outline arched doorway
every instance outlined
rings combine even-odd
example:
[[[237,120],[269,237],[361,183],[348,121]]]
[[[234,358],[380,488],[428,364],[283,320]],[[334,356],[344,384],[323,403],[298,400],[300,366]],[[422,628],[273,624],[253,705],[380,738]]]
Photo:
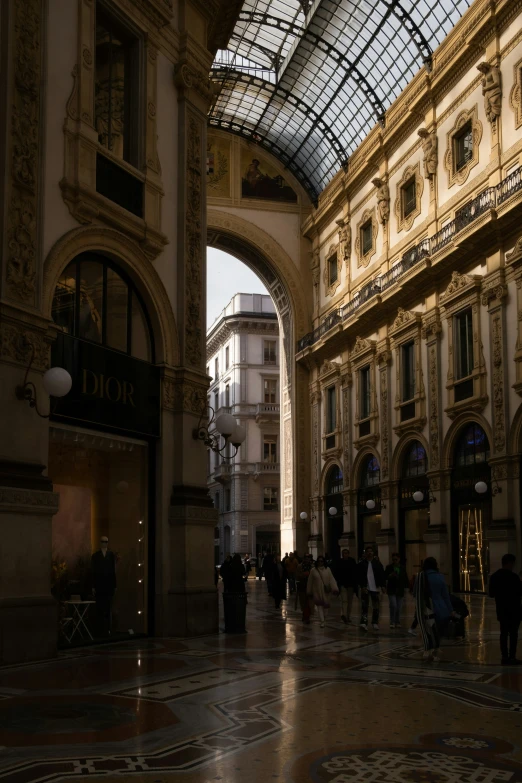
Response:
[[[341,469],[338,465],[333,465],[328,471],[325,482],[324,509],[324,515],[326,545],[325,549],[330,559],[337,560],[340,556],[340,552],[339,541],[343,533],[343,475]],[[331,514],[330,511],[335,509],[335,513]]]
[[[426,474],[428,467],[426,451],[421,442],[416,439],[408,443],[402,460],[399,499],[399,551],[410,575],[420,571],[422,563],[426,556],[426,545],[424,537],[429,525],[429,482]]]
[[[209,208],[207,215],[208,235],[208,245],[231,254],[249,266],[260,278],[267,289],[276,307],[281,338],[280,383],[281,389],[280,434],[281,528],[281,551],[306,551],[308,547],[309,523],[299,519],[299,511],[308,506],[310,490],[309,462],[306,458],[306,451],[309,441],[309,418],[307,409],[309,389],[308,372],[302,365],[297,365],[295,361],[296,340],[299,334],[305,333],[310,322],[309,307],[303,284],[303,277],[298,267],[276,241],[267,233],[253,224],[235,215]]]
[[[357,532],[357,545],[359,557],[361,557],[366,546],[372,545],[377,553],[377,545],[376,540],[381,528],[381,504],[380,481],[380,465],[376,455],[368,454],[364,459],[361,466],[358,495]]]
[[[489,552],[485,532],[491,517],[491,471],[489,466],[490,446],[486,433],[479,424],[472,422],[464,426],[454,447],[451,490],[453,569],[453,583],[456,589],[467,592],[486,592],[489,572]],[[477,488],[486,490],[479,494]]]

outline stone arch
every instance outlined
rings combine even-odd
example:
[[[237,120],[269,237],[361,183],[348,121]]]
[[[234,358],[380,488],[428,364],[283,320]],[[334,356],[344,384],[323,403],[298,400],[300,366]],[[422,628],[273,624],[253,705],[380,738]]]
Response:
[[[352,477],[351,475],[352,482],[350,486],[352,486],[354,490],[360,489],[359,482],[360,484],[360,476],[362,465],[366,457],[370,455],[376,458],[381,466],[381,458],[379,452],[374,448],[370,446],[366,446],[361,449],[357,455],[352,467]]]
[[[58,240],[49,252],[44,264],[42,299],[42,308],[45,316],[51,318],[53,296],[61,272],[75,257],[84,252],[95,251],[112,259],[126,272],[136,285],[144,299],[155,336],[157,362],[164,362],[168,365],[175,366],[179,364],[179,345],[177,327],[173,311],[162,281],[152,263],[136,244],[122,233],[113,229],[96,226],[83,226],[70,231]]]
[[[322,470],[321,475],[320,484],[321,490],[321,494],[323,497],[327,494],[326,491],[326,482],[330,471],[333,466],[338,467],[343,476],[343,483],[345,480],[345,476],[341,462],[337,459],[333,457],[329,457],[325,463]]]
[[[513,419],[510,429],[508,441],[508,454],[513,455],[517,455],[522,453],[522,402],[518,407]]]
[[[219,210],[210,208],[207,213],[208,245],[227,252],[242,261],[260,277],[273,299],[278,317],[283,346],[280,373],[282,394],[281,427],[281,548],[304,549],[309,534],[296,521],[300,509],[308,506],[309,488],[309,461],[307,457],[307,445],[309,437],[308,384],[308,371],[295,362],[296,340],[309,329],[311,324],[311,315],[299,270],[285,250],[265,231],[242,217]]]
[[[391,467],[391,479],[399,481],[402,477],[402,469],[404,458],[411,443],[418,440],[425,449],[428,462],[428,470],[430,469],[429,462],[429,449],[427,441],[424,436],[416,432],[414,433],[410,432],[404,434],[399,440],[396,445],[393,453]]]
[[[455,446],[464,426],[473,423],[478,424],[485,432],[491,448],[493,441],[493,436],[491,428],[489,424],[485,418],[479,414],[474,412],[470,412],[463,414],[454,420],[449,428],[444,441],[442,455],[442,465],[443,469],[451,469],[453,466],[453,457]]]

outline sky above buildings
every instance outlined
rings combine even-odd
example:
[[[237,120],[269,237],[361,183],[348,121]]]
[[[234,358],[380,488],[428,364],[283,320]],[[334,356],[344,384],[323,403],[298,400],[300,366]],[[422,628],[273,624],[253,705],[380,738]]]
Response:
[[[211,325],[236,293],[251,293],[268,294],[267,290],[257,275],[242,262],[222,251],[208,247],[207,252],[207,328]]]

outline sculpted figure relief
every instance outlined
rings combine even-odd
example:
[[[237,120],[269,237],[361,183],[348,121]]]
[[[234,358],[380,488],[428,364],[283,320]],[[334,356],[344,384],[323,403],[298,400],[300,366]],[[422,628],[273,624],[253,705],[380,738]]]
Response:
[[[422,141],[422,147],[424,155],[424,174],[427,179],[432,179],[436,173],[438,161],[438,142],[436,130],[431,131],[431,132],[424,128],[418,129],[418,134]]]
[[[342,219],[335,222],[339,227],[338,237],[339,235],[339,245],[341,258],[345,261],[349,259],[351,247],[351,231],[349,219],[345,220]]]
[[[482,83],[482,92],[484,96],[485,108],[486,116],[490,122],[494,122],[497,117],[501,115],[501,100],[502,96],[501,83],[501,74],[499,68],[491,65],[487,62],[482,62],[476,68],[483,74]]]
[[[371,181],[377,189],[377,203],[380,221],[383,225],[389,219],[390,211],[390,195],[389,188],[385,180],[380,178],[375,178]]]

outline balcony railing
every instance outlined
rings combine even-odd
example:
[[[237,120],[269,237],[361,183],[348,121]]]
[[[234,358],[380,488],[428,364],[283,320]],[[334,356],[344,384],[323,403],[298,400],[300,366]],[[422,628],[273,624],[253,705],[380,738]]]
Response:
[[[259,474],[260,473],[269,473],[274,474],[280,472],[280,464],[275,462],[257,462],[255,465],[255,473]]]
[[[279,403],[258,403],[256,407],[256,416],[270,416],[279,417],[280,413],[280,407]]]
[[[451,242],[458,233],[471,224],[483,214],[502,204],[514,194],[522,189],[522,166],[511,173],[495,187],[488,187],[458,211],[457,216],[432,237],[423,239],[420,243],[406,252],[398,263],[387,272],[366,285],[343,307],[328,314],[317,327],[299,340],[297,346],[298,353],[316,343],[336,325],[348,319],[365,303],[392,286],[412,268],[422,260],[433,256]]]

